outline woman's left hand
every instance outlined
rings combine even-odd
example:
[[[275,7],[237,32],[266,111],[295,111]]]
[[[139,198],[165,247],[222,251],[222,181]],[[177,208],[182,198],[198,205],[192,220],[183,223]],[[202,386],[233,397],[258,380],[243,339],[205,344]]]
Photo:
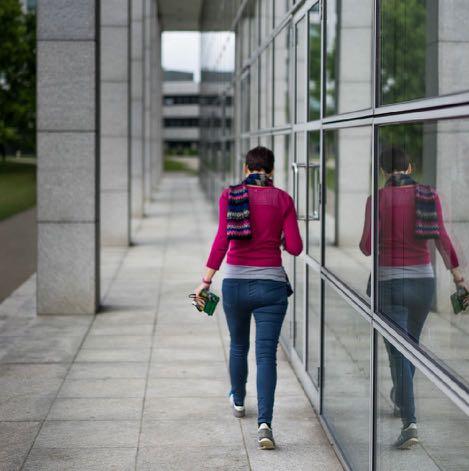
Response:
[[[194,291],[194,293],[196,296],[195,300],[199,305],[203,306],[205,302],[204,298],[200,296],[200,292],[204,289],[208,290],[210,287],[210,285],[205,283],[201,283]]]
[[[462,281],[458,281],[454,279],[453,280],[455,284],[457,290],[461,288],[466,290],[466,292],[469,292],[469,287],[462,276],[457,277]],[[469,294],[464,297],[463,302],[464,309],[467,309],[469,306]]]

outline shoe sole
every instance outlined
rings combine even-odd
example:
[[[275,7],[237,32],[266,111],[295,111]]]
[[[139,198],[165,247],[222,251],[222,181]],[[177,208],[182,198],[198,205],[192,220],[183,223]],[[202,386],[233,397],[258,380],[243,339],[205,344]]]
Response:
[[[245,410],[241,411],[239,411],[233,408],[233,410],[232,408],[233,416],[237,418],[241,418],[245,417]]]
[[[267,438],[265,438],[258,440],[258,441],[260,449],[266,450],[270,450],[275,448],[275,445],[273,441]]]
[[[415,445],[419,443],[419,439],[414,437],[409,439],[399,446],[397,448],[402,450],[406,450],[411,448]]]

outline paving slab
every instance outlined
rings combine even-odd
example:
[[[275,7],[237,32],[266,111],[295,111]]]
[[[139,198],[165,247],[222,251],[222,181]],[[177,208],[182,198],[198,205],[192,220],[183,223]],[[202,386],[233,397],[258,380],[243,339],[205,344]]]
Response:
[[[140,424],[138,420],[132,421],[94,421],[72,420],[70,421],[46,421],[43,426],[35,442],[35,446],[41,448],[68,448],[66,447],[81,448],[112,447],[137,447]]]
[[[139,420],[142,413],[143,403],[143,398],[61,398],[56,400],[48,415],[48,420]]]
[[[249,470],[249,464],[246,451],[242,445],[238,446],[232,446],[228,445],[222,446],[215,444],[213,446],[203,447],[185,445],[146,447],[140,449],[136,469],[140,471],[172,471],[176,470],[181,471],[205,471],[209,470],[238,471],[242,471]]]
[[[59,397],[78,398],[90,397],[95,398],[101,397],[110,398],[137,397],[137,398],[144,397],[145,391],[145,379],[114,378],[94,379],[71,379],[67,378],[59,392]]]
[[[233,445],[242,445],[242,438],[240,431],[239,424],[228,416],[229,420],[221,421],[217,419],[204,418],[204,420],[197,420],[197,425],[186,419],[177,420],[173,419],[167,420],[160,419],[156,420],[143,419],[140,441],[140,447],[163,446],[170,446],[180,443],[182,447],[186,445],[197,447],[217,447],[221,442]]]
[[[77,354],[77,361],[84,362],[148,362],[151,352],[150,348],[112,348],[104,349],[100,348],[98,349],[84,348]]]
[[[0,422],[0,469],[5,470],[15,470],[20,468],[25,458],[27,457],[29,450],[40,427],[40,422]]]
[[[68,374],[68,379],[105,379],[118,378],[141,379],[145,379],[147,374],[148,366],[147,362],[92,362],[84,362],[86,363],[75,362],[71,367]]]
[[[16,395],[8,397],[3,395],[0,399],[0,421],[40,421],[45,419],[52,404],[55,398],[55,395],[46,396],[34,394],[35,395],[18,393]]]
[[[88,448],[84,449],[74,448],[42,448],[36,447],[31,452],[27,460],[23,469],[26,471],[61,471],[65,470],[70,471],[133,471],[135,467],[136,448]]]

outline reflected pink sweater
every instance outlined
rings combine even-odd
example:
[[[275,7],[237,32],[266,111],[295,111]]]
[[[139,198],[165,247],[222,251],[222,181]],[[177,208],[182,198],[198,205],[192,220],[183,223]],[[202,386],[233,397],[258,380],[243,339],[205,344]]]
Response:
[[[379,266],[398,266],[421,265],[431,263],[431,258],[427,239],[417,239],[414,234],[415,228],[415,186],[399,187],[388,186],[379,190]],[[440,238],[435,240],[435,244],[448,270],[459,266],[457,255],[444,224],[441,203],[437,194],[436,196],[436,209],[440,231]],[[366,255],[371,255],[371,198],[367,199],[364,228],[360,244],[361,251]]]
[[[252,239],[246,240],[228,240],[226,234],[226,219],[229,189],[224,189],[219,200],[219,224],[217,233],[213,242],[206,266],[213,269],[218,270],[227,252],[227,263],[234,265],[261,266],[282,266],[280,246],[282,242],[286,251],[293,255],[299,255],[303,248],[302,240],[299,231],[294,203],[290,195],[281,189],[274,187],[248,186]]]

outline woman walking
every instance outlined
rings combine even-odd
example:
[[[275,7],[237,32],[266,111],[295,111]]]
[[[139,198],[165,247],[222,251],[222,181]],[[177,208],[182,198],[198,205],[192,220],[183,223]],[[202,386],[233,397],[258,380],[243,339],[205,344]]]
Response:
[[[253,313],[256,324],[256,344],[258,423],[258,442],[261,449],[274,449],[275,445],[272,430],[272,418],[277,377],[276,355],[279,337],[288,302],[287,298],[292,291],[282,264],[281,246],[292,255],[299,255],[303,247],[293,200],[287,193],[273,185],[274,154],[266,147],[256,147],[247,153],[244,167],[245,179],[240,183],[223,190],[219,200],[219,225],[206,265],[206,272],[201,284],[194,290],[197,297],[202,289],[209,288],[213,277],[227,253],[227,259],[222,288],[223,305],[231,338],[229,362],[231,385],[229,396],[233,414],[237,417],[243,417],[245,413],[246,384],[248,375],[248,358],[251,317]]]

